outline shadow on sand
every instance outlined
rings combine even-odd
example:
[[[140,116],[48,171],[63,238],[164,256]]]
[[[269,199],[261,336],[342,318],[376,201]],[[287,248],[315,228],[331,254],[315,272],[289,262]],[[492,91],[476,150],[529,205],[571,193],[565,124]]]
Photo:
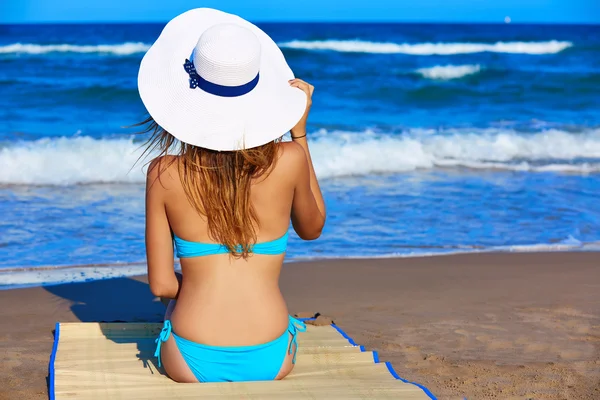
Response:
[[[97,281],[44,287],[48,292],[73,302],[71,310],[75,317],[82,322],[117,322],[121,323],[134,322],[145,322],[158,323],[163,321],[165,310],[165,306],[152,295],[147,283],[133,278],[117,278]],[[110,325],[100,324],[103,334],[111,341],[122,344],[135,343],[138,351],[137,357],[141,362],[141,367],[164,374],[163,370],[158,368],[154,354],[155,348],[154,337],[125,337],[117,330],[109,328]],[[156,337],[161,329],[157,326]]]
[[[162,322],[166,308],[151,294],[148,283],[131,278],[115,278],[90,282],[49,286],[44,287],[48,292],[73,302],[71,310],[78,319],[83,322]]]

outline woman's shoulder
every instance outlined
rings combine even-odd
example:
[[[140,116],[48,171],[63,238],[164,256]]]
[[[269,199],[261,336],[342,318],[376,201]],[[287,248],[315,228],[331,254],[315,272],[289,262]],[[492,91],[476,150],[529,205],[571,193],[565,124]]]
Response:
[[[299,143],[292,141],[287,142],[282,142],[281,151],[281,155],[277,163],[277,167],[280,171],[284,171],[285,175],[292,181],[296,182],[300,179],[304,179],[309,170],[308,158],[305,150]]]
[[[285,167],[294,167],[294,169],[300,168],[302,165],[306,165],[307,161],[306,154],[304,150],[301,145],[293,141],[286,142],[281,142],[281,154],[277,164],[284,164]]]
[[[147,171],[147,182],[153,182],[159,179],[163,186],[178,176],[179,167],[178,169],[179,158],[178,156],[168,155],[164,155],[155,158],[149,163]]]

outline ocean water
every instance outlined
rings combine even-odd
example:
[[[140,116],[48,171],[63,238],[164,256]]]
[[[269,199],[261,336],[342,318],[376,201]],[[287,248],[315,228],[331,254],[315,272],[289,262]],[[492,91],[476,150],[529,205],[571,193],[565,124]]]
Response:
[[[600,234],[600,26],[375,24],[285,24],[261,24],[281,47],[296,75],[316,85],[309,135],[315,166],[327,201],[329,218],[321,239],[305,243],[292,234],[287,259],[409,256],[482,251],[599,250]],[[159,24],[0,26],[0,288],[92,279],[141,273],[144,269],[144,160],[136,164],[144,138],[124,127],[144,119],[145,113],[135,86],[139,60],[163,27]]]

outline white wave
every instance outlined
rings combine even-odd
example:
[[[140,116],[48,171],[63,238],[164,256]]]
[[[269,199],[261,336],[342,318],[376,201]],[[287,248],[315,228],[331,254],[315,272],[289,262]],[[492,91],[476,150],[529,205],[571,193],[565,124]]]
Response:
[[[481,68],[482,67],[478,64],[474,65],[451,65],[437,66],[426,68],[422,68],[415,71],[426,78],[433,79],[446,80],[459,78],[470,75],[480,72]]]
[[[518,42],[475,43],[409,43],[375,42],[356,40],[336,40],[308,41],[295,40],[278,44],[283,48],[288,48],[310,50],[325,50],[346,52],[390,54],[429,55],[445,55],[487,52],[525,54],[554,54],[572,46],[572,42],[564,41]],[[56,52],[67,53],[101,53],[117,55],[128,55],[146,52],[151,45],[141,42],[126,42],[118,44],[103,44],[91,45],[16,43],[0,46],[0,54],[43,54]]]
[[[341,52],[387,54],[430,55],[443,55],[464,54],[486,52],[524,54],[554,54],[572,46],[572,42],[564,41],[518,42],[474,43],[408,43],[376,42],[357,40],[336,40],[308,41],[294,40],[278,44],[280,47],[287,48],[309,50],[325,50]]]
[[[22,268],[5,271],[0,270],[0,284],[9,288],[15,288],[48,285],[53,285],[65,283],[74,283],[133,276],[145,275],[147,271],[146,263],[140,264],[121,264],[102,266],[79,266],[57,267],[33,268]]]
[[[382,134],[371,132],[319,131],[311,134],[311,150],[317,174],[323,178],[381,173],[395,173],[420,169],[459,167],[475,169],[490,169],[568,173],[600,173],[600,129],[576,133],[554,130],[526,134],[507,129],[435,130],[413,129],[400,134]],[[144,182],[143,160],[133,167],[141,153],[141,145],[130,139],[95,139],[88,137],[68,138],[48,138],[35,141],[17,143],[0,149],[0,184],[66,185],[92,183]]]
[[[519,133],[511,130],[495,129],[473,130],[447,130],[443,131],[414,129],[401,135],[378,134],[373,132],[329,132],[323,131],[315,133],[311,149],[316,171],[320,177],[329,177],[372,174],[373,173],[392,173],[441,167],[462,167],[474,169],[490,169],[563,172],[572,173],[589,173],[600,172],[600,129],[577,133],[571,133],[559,130],[551,130],[530,134]],[[590,162],[572,162],[583,158]]]
[[[9,184],[65,185],[83,183],[143,182],[145,178],[142,169],[143,162],[132,169],[141,153],[139,144],[134,143],[132,138],[126,139],[110,139],[98,140],[88,137],[77,137],[48,138],[27,142],[22,142],[14,146],[0,148],[0,183]]]
[[[47,45],[24,43],[17,43],[0,46],[0,54],[43,54],[56,52],[65,53],[101,53],[117,55],[128,55],[145,52],[149,49],[150,45],[140,42],[125,42],[127,43],[115,44],[83,45],[65,44],[45,44]]]

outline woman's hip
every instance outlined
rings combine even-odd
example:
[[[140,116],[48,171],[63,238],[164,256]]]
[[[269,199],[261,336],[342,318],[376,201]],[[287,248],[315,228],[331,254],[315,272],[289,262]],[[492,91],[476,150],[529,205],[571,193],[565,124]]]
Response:
[[[165,318],[171,321],[174,330],[179,336],[198,343],[217,346],[243,346],[272,341],[281,335],[288,325],[288,311],[285,302],[276,299],[260,304],[249,302],[241,304],[219,304],[218,302],[192,303],[181,299],[169,305]]]

